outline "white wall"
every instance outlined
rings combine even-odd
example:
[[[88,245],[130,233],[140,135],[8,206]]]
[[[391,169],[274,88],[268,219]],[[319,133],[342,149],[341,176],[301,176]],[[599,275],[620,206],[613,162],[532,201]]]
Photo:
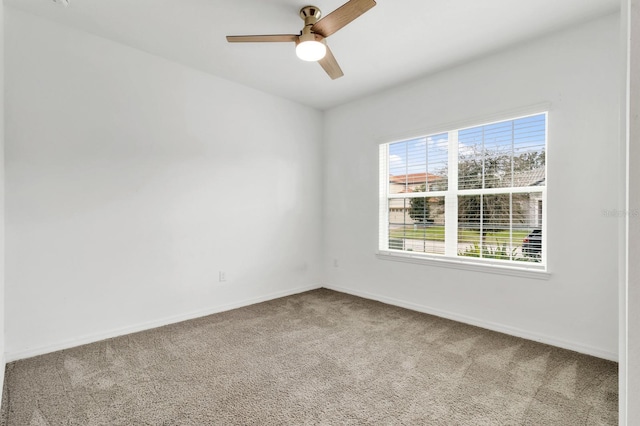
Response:
[[[5,233],[4,229],[5,219],[4,197],[5,179],[4,171],[5,167],[4,156],[4,62],[4,6],[0,3],[0,370],[0,392],[3,388],[5,364],[5,264],[5,253],[4,249]]]
[[[7,8],[7,129],[7,272],[7,357],[14,359],[317,286],[322,282],[320,259],[324,259],[326,286],[494,328],[609,358],[617,357],[618,220],[603,215],[601,210],[625,207],[614,187],[621,184],[616,168],[621,154],[616,148],[618,103],[618,17],[608,17],[328,111],[324,122],[320,112]],[[549,146],[549,282],[377,260],[377,143],[413,130],[491,115],[542,102],[551,102]],[[217,284],[219,270],[225,270],[229,281]],[[590,252],[581,249],[595,240],[600,244]],[[321,151],[323,129],[326,143]]]
[[[618,419],[620,425],[627,425],[627,363],[628,359],[627,352],[627,324],[626,320],[627,310],[627,293],[628,241],[627,237],[628,233],[627,220],[619,222],[619,247],[618,251],[619,275],[619,286],[618,297],[619,303],[618,338],[618,386],[619,390]],[[628,163],[627,159],[628,143],[627,133],[628,113],[627,103],[628,99],[628,80],[629,62],[628,58],[629,38],[629,0],[620,0],[620,41],[619,48],[621,57],[620,76],[620,136],[621,150],[620,171],[624,185],[619,186],[620,198],[628,200]]]
[[[319,286],[321,282],[320,222],[322,113],[185,67],[142,52],[6,8],[6,143],[7,359],[14,359]],[[226,271],[227,283],[218,283],[218,272]]]
[[[621,185],[619,129],[619,29],[617,16],[609,16],[587,24],[469,63],[331,110],[325,113],[325,259],[329,287],[500,330],[611,359],[618,357],[618,272],[619,218],[603,216],[603,209],[624,209],[624,202],[616,188]],[[378,234],[378,144],[420,129],[491,116],[539,103],[550,103],[548,161],[548,264],[552,277],[547,281],[380,260],[375,258]]]
[[[640,200],[640,0],[631,0],[629,26],[631,43],[630,44],[629,69],[630,85],[629,89],[630,97],[628,120],[629,134],[628,168],[629,172],[628,199],[628,257],[627,328],[627,351],[626,370],[627,374],[626,393],[627,425],[633,425],[640,424],[640,405],[636,402],[640,401],[640,261]]]

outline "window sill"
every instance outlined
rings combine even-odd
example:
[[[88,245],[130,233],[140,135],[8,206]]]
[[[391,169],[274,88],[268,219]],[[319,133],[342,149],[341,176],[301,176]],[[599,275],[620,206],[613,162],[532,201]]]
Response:
[[[529,268],[506,266],[500,264],[475,262],[471,260],[463,260],[441,257],[434,257],[426,255],[406,254],[406,253],[387,251],[378,251],[375,256],[381,260],[387,260],[408,263],[427,265],[480,272],[522,277],[543,280],[550,280],[551,274],[541,268]]]

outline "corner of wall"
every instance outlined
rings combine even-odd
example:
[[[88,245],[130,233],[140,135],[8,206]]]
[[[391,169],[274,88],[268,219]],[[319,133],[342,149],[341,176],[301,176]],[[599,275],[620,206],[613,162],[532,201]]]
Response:
[[[0,4],[0,370],[0,391],[1,393],[4,385],[5,359],[5,341],[4,337],[5,323],[4,319],[5,313],[5,301],[4,292],[5,288],[4,273],[4,234],[4,172],[4,4]],[[2,402],[0,396],[0,409]]]

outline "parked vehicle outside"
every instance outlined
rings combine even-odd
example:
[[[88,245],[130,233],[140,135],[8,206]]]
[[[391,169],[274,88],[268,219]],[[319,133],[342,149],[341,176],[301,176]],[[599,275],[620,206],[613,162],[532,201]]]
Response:
[[[522,250],[523,255],[530,258],[536,259],[540,259],[542,250],[542,229],[534,229],[523,239]]]

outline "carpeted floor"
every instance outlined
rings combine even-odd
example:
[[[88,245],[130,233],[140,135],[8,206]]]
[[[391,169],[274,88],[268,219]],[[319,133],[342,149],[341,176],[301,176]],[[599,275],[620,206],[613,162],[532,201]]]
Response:
[[[23,426],[62,425],[296,425],[306,424],[341,425],[617,425],[617,364],[557,348],[323,289],[296,295],[190,321],[11,363],[7,367],[3,400],[2,424]]]

